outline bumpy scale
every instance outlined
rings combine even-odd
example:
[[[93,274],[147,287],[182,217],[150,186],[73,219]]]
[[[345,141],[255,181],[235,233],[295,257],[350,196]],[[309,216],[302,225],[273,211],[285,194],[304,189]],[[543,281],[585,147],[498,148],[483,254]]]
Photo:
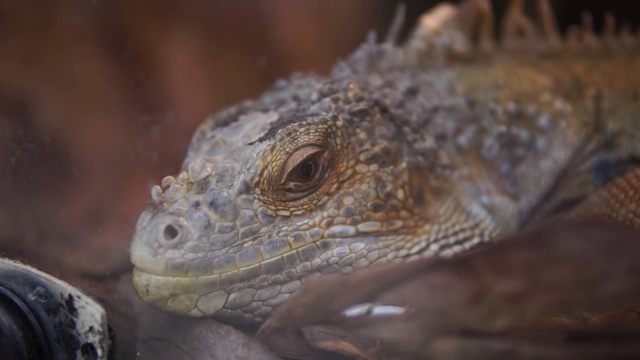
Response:
[[[412,36],[403,47],[394,44],[402,16],[398,16],[386,43],[376,43],[374,36],[346,60],[336,66],[330,77],[297,76],[278,82],[258,100],[242,102],[207,119],[196,132],[178,177],[168,177],[152,189],[153,205],[141,215],[131,249],[135,287],[142,298],[165,309],[194,316],[214,316],[235,323],[260,322],[300,287],[306,276],[336,272],[345,274],[368,266],[426,256],[455,254],[541,219],[579,200],[611,179],[601,168],[640,153],[640,136],[632,124],[638,117],[639,59],[636,52],[639,42],[628,33],[596,38],[587,25],[562,43],[547,1],[538,1],[540,28],[523,14],[521,1],[514,2],[504,22],[504,38],[499,52],[493,38],[493,15],[487,1],[469,1],[459,7],[443,3],[423,16]]]

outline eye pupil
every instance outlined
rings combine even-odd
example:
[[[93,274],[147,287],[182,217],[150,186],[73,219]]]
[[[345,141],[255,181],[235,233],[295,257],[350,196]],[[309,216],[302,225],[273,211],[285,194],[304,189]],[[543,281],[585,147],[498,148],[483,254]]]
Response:
[[[281,171],[284,175],[278,187],[287,192],[290,200],[302,198],[321,186],[326,177],[330,164],[327,158],[326,152],[320,147],[314,145],[310,145],[300,149],[290,155]]]
[[[298,174],[301,178],[306,179],[307,179],[311,178],[315,171],[316,166],[315,165],[311,160],[307,160],[302,163],[298,168]]]

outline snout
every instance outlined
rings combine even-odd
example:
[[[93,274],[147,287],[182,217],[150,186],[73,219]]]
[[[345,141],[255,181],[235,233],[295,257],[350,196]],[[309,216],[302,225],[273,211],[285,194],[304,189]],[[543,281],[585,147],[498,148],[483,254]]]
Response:
[[[190,228],[185,220],[177,216],[170,215],[154,218],[147,212],[142,214],[137,226],[136,231],[130,250],[130,257],[133,264],[138,270],[152,274],[161,275],[168,275],[169,269],[169,259],[179,257],[181,252],[179,248],[188,241],[191,236]]]

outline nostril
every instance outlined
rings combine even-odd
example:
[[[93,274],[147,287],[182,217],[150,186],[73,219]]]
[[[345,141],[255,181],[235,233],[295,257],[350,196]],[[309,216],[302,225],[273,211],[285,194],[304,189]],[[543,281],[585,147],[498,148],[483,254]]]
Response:
[[[163,248],[168,249],[172,249],[178,247],[191,237],[191,231],[187,223],[184,218],[173,216],[167,216],[156,220],[153,224],[153,242]]]
[[[159,219],[154,225],[155,231],[155,241],[162,247],[168,249],[172,249],[179,246],[189,239],[191,235],[191,231],[187,222],[183,218],[171,216]]]
[[[168,224],[164,227],[163,234],[165,241],[171,242],[172,241],[179,237],[180,233],[179,229],[175,226],[171,224]]]

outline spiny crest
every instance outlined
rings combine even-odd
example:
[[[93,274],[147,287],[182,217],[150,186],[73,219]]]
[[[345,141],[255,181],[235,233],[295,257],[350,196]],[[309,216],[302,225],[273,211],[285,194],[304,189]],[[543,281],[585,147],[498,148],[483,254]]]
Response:
[[[555,15],[548,0],[535,0],[536,20],[532,20],[525,12],[525,0],[512,0],[500,23],[500,39],[495,39],[496,19],[490,0],[466,0],[458,6],[447,2],[439,4],[422,15],[411,35],[403,46],[398,45],[399,33],[404,21],[405,9],[403,3],[398,8],[384,42],[378,44],[375,32],[370,32],[365,42],[349,57],[334,68],[334,75],[345,75],[376,70],[380,71],[405,66],[438,63],[454,58],[464,58],[503,51],[528,51],[540,53],[578,53],[604,51],[617,53],[630,51],[640,48],[640,39],[638,35],[633,34],[630,27],[624,24],[618,27],[614,16],[610,13],[605,13],[603,34],[599,36],[594,33],[592,15],[588,12],[583,12],[581,24],[570,27],[563,39],[558,28]]]
[[[186,169],[179,174],[177,178],[173,176],[166,176],[161,181],[161,185],[153,185],[150,190],[152,201],[156,204],[160,204],[163,198],[163,195],[173,186],[175,190],[181,186],[179,184],[190,182],[196,182],[201,180],[214,173],[214,170],[211,163],[204,159],[198,159],[190,164]]]

